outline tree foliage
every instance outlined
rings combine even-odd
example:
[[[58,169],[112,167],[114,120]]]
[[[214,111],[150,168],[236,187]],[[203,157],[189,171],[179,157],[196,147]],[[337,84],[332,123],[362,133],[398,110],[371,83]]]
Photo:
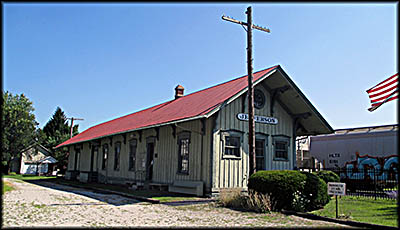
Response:
[[[57,107],[53,115],[43,128],[44,129],[37,132],[42,139],[41,143],[47,148],[53,151],[53,156],[58,162],[58,166],[62,171],[66,169],[68,158],[68,153],[67,149],[63,148],[59,149],[53,149],[58,145],[70,138],[70,126],[68,125],[68,121],[66,116],[64,112],[60,107]],[[73,135],[78,134],[78,125],[74,125],[73,130]]]
[[[2,165],[9,165],[10,161],[16,158],[20,158],[21,151],[34,141],[36,128],[38,124],[35,119],[33,103],[23,94],[15,95],[7,91],[8,92],[3,92],[2,115],[2,119],[1,123],[2,127]]]

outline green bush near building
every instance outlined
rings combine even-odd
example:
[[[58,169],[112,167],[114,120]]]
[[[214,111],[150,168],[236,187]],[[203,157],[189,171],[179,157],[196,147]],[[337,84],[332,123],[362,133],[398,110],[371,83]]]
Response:
[[[306,172],[301,172],[307,177],[303,192],[304,195],[307,202],[306,203],[304,209],[306,211],[316,210],[324,207],[330,201],[330,197],[327,192],[327,185],[324,180],[321,179],[321,178],[314,174]]]
[[[249,178],[248,188],[258,192],[269,196],[272,210],[277,211],[283,210],[304,211],[309,211],[321,208],[329,202],[330,198],[327,193],[327,186],[325,182],[316,175],[306,172],[302,172],[291,170],[271,170],[269,171],[258,171]]]
[[[326,170],[314,172],[312,173],[316,175],[320,178],[326,182],[324,183],[333,182],[340,182],[340,177],[335,172],[327,170]]]
[[[272,170],[268,171],[259,171],[251,175],[248,184],[248,188],[263,194],[270,195],[271,207],[274,210],[279,211],[283,209],[286,210],[294,210],[294,201],[297,193],[303,191],[306,179],[306,176],[298,171],[288,170]]]

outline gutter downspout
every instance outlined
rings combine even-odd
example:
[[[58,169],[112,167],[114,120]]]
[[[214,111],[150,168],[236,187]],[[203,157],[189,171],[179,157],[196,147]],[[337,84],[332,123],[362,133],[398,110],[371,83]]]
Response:
[[[203,153],[204,145],[203,147],[204,143],[204,136],[206,132],[206,119],[204,118],[202,119],[201,120],[201,133],[202,131],[201,138],[201,148],[200,153],[201,157],[200,162],[200,180],[203,181]],[[205,187],[205,182],[204,185]],[[204,189],[203,190],[204,192]]]
[[[214,118],[214,116],[210,117],[210,119],[213,119],[212,122],[210,140],[210,164],[209,168],[210,172],[210,194],[212,197],[212,190],[214,186],[214,177],[213,172],[215,168],[215,163],[213,159],[214,155],[214,145],[215,143],[214,134],[216,131],[215,129],[217,125],[216,124],[218,115],[218,111],[217,114]]]
[[[297,170],[297,161],[296,154],[297,156],[296,143],[296,133],[297,127],[300,119],[301,118],[297,117],[294,119],[293,126],[293,135],[292,146],[293,150],[292,151],[292,155],[293,161],[292,159],[293,165],[293,170]]]

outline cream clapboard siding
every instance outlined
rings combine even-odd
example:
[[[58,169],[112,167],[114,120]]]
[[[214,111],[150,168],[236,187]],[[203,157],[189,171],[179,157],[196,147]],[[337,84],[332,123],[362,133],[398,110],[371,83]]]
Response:
[[[69,147],[69,152],[68,161],[67,170],[71,171],[74,170],[74,165],[75,153],[73,147],[74,146],[69,146],[68,149]]]
[[[131,132],[126,134],[126,143],[124,143],[124,138],[122,134],[112,136],[112,140],[110,137],[101,138],[98,148],[98,153],[94,157],[93,171],[97,171],[101,178],[107,178],[107,183],[120,183],[133,182],[140,177],[139,173],[128,170],[129,164],[129,142],[132,138],[137,140],[136,159],[136,164],[135,166],[137,171],[146,171],[145,167],[147,155],[147,138],[154,137],[155,141],[154,153],[157,157],[154,156],[153,175],[152,182],[171,184],[176,180],[180,180],[203,181],[206,185],[206,189],[210,190],[211,186],[210,179],[210,151],[212,127],[212,119],[206,120],[206,135],[201,135],[202,124],[200,120],[178,123],[178,127],[176,127],[176,137],[173,136],[173,130],[170,125],[159,127],[159,140],[156,139],[156,130],[153,128],[143,130],[141,140],[138,132]],[[178,167],[178,148],[177,139],[180,132],[188,130],[191,134],[189,150],[189,174],[187,175],[177,173]],[[90,167],[91,155],[93,146],[89,147],[89,143],[85,142],[81,151],[79,166],[79,171],[90,171]],[[121,142],[120,163],[120,170],[114,170],[115,146],[116,142]],[[70,147],[70,152],[68,170],[74,170],[75,154],[75,145]],[[107,143],[109,148],[107,162],[105,171],[101,168],[103,159],[103,145]]]
[[[89,148],[89,143],[86,142],[81,145],[82,147],[79,159],[79,163],[78,163],[80,172],[81,171],[85,171],[86,172],[90,171],[90,155],[91,151]]]
[[[235,116],[239,113],[248,113],[247,102],[247,96],[245,99],[245,108],[243,109],[242,103],[244,94],[222,108],[217,115],[216,127],[213,134],[214,140],[213,163],[213,189],[237,187],[247,188],[247,183],[249,168],[248,141],[248,122],[238,120]],[[262,133],[267,135],[267,142],[265,148],[265,166],[266,170],[271,170],[278,169],[280,170],[293,168],[292,142],[293,134],[293,120],[289,114],[276,102],[274,105],[274,117],[278,118],[278,125],[271,125],[256,123],[255,128],[255,133]],[[227,159],[223,157],[223,149],[221,131],[227,131],[230,130],[238,130],[244,132],[241,147],[241,159]],[[289,161],[273,161],[273,135],[285,135],[291,137],[288,153]],[[260,110],[255,108],[255,115],[270,116],[270,95],[260,83],[255,88],[263,91],[266,101],[264,107]]]

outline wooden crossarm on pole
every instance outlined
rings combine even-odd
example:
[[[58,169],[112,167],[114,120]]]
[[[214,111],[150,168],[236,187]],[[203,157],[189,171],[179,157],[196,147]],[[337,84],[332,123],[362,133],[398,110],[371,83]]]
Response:
[[[255,144],[255,132],[254,109],[254,102],[253,81],[253,77],[252,54],[252,29],[256,29],[262,31],[270,33],[269,29],[257,25],[253,25],[252,20],[252,7],[248,7],[246,12],[247,16],[247,23],[232,18],[224,15],[223,14],[222,19],[230,22],[239,24],[243,26],[247,26],[247,45],[248,43],[247,52],[248,74],[248,95],[249,95],[248,99],[249,129],[249,150],[250,164],[249,176],[256,172],[256,167]]]

